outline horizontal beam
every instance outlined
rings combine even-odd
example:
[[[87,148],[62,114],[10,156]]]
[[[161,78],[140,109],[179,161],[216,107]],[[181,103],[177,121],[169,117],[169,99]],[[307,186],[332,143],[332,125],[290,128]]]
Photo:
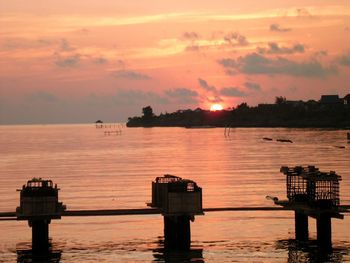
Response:
[[[159,209],[147,208],[143,209],[120,209],[100,210],[68,210],[63,212],[61,216],[107,216],[126,215],[139,215],[156,214],[160,214],[161,212]]]
[[[127,215],[138,215],[157,214],[161,214],[161,210],[156,208],[145,208],[143,209],[121,209],[89,210],[69,210],[63,211],[61,216],[106,216]],[[234,211],[268,211],[285,210],[289,210],[282,207],[222,207],[220,208],[204,208],[202,212],[213,212]],[[0,218],[4,217],[5,218],[16,217],[16,212],[0,212]]]
[[[125,215],[138,215],[157,214],[161,214],[161,210],[154,208],[146,208],[144,209],[125,209],[103,210],[70,210],[62,212],[62,216],[104,216]],[[265,211],[288,210],[281,207],[223,207],[221,208],[204,208],[202,212],[213,212],[234,211]]]
[[[141,215],[161,214],[161,210],[156,208],[146,208],[142,209],[118,209],[96,210],[67,210],[62,212],[62,217],[65,216],[73,217],[74,216],[104,216]],[[239,212],[250,211],[290,211],[295,209],[287,207],[222,207],[218,208],[204,208],[202,212],[224,212],[235,211]],[[17,217],[15,212],[0,212],[0,220],[16,220]],[[340,209],[342,209],[341,213],[349,213],[350,206],[339,206]]]
[[[5,217],[16,217],[16,212],[0,212],[0,218]]]
[[[205,208],[204,207],[203,212],[216,212],[233,211],[281,211],[292,210],[287,208],[281,207],[222,207],[220,208]]]

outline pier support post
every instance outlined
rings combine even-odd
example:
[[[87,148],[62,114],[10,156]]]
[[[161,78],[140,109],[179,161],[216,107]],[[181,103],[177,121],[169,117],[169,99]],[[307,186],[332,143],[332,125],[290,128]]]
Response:
[[[317,222],[317,242],[320,248],[327,250],[331,250],[332,248],[332,238],[331,221],[331,217],[329,214],[323,213],[318,216],[316,220]]]
[[[191,241],[190,220],[190,216],[186,215],[179,216],[164,216],[164,244],[165,248],[171,249],[175,249],[186,250],[190,249]]]
[[[296,240],[301,241],[307,241],[309,236],[308,225],[308,216],[304,213],[301,211],[295,211],[295,236]]]
[[[33,253],[40,254],[47,253],[49,249],[49,226],[50,220],[34,220],[29,222],[31,227],[32,227],[32,249]]]

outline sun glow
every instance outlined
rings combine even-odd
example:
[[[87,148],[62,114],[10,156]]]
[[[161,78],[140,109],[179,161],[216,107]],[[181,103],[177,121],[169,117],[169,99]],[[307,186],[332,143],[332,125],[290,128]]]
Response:
[[[214,104],[210,107],[210,111],[218,111],[223,110],[223,109],[222,105],[218,104]]]

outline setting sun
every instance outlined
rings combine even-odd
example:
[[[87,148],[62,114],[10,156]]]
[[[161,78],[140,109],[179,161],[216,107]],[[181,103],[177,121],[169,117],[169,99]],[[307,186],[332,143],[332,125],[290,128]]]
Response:
[[[219,111],[223,109],[222,105],[218,104],[214,104],[210,107],[210,111]]]

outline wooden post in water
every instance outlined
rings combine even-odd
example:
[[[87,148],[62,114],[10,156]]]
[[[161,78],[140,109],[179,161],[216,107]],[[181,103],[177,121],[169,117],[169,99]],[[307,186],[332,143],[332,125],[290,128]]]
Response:
[[[322,213],[316,218],[317,232],[317,242],[319,247],[324,250],[329,251],[332,249],[332,235],[331,220],[331,216],[327,213]]]
[[[308,216],[302,211],[295,210],[295,236],[296,240],[301,241],[307,241],[309,236],[308,223]]]
[[[60,219],[65,207],[62,203],[58,202],[58,191],[57,184],[54,188],[51,180],[43,180],[40,178],[34,178],[26,183],[28,185],[23,185],[22,189],[19,189],[20,193],[20,205],[16,210],[17,220],[27,220],[29,225],[32,229],[32,252],[36,255],[48,255],[50,247],[49,238],[49,225],[52,219]]]
[[[41,254],[45,253],[49,251],[50,244],[49,243],[49,226],[50,220],[33,220],[35,221],[30,221],[30,225],[32,228],[32,250],[34,254]]]
[[[154,183],[152,181],[152,203],[147,205],[161,209],[164,219],[164,245],[166,249],[175,249],[186,250],[190,249],[191,243],[191,238],[190,221],[194,221],[194,215],[203,215],[202,202],[202,192],[200,187],[193,181],[170,175],[166,175],[163,177],[157,177]]]
[[[185,215],[181,216],[168,216],[164,215],[164,244],[165,248],[173,248],[177,249],[186,250],[190,248],[191,240],[190,217]]]

